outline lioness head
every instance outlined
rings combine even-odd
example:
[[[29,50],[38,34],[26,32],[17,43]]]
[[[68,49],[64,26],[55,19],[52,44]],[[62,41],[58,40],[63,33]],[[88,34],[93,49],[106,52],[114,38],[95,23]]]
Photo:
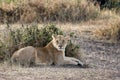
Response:
[[[65,50],[67,43],[69,39],[69,36],[66,36],[66,37],[62,35],[52,35],[53,40],[52,41],[53,45],[57,50],[61,51]]]

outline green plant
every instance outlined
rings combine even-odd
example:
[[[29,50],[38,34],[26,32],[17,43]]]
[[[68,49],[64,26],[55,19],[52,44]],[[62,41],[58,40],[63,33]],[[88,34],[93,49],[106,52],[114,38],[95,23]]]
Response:
[[[52,40],[52,36],[51,38],[52,34],[61,34],[62,36],[63,32],[61,30],[54,25],[52,24],[50,24],[48,25],[43,28],[42,27],[41,33],[41,37],[42,35],[41,39],[44,47],[48,42],[50,42]]]
[[[81,60],[82,61],[84,61],[83,57],[84,59],[84,56],[80,49],[80,45],[74,44],[71,39],[70,38],[70,40],[66,48],[65,54],[66,52],[66,56],[74,57]],[[76,37],[73,32],[71,34],[70,32],[70,37],[72,38],[76,38]]]
[[[10,32],[12,40],[14,44],[12,45],[23,44],[25,46],[45,46],[50,40],[51,42],[52,37],[51,39],[52,34],[63,34],[61,33],[63,32],[54,25],[51,24],[43,26],[40,30],[37,25],[27,26],[29,25],[25,26],[23,24],[22,29],[11,30],[10,28],[11,31]]]
[[[40,28],[39,29],[38,25],[32,25],[28,26],[27,24],[27,26],[23,25],[20,29],[12,29],[10,25],[6,25],[8,26],[7,28],[8,36],[4,39],[3,43],[4,42],[3,44],[1,41],[0,45],[1,43],[0,48],[0,56],[2,56],[1,59],[9,59],[9,58],[13,53],[15,51],[23,47],[27,46],[42,47],[49,43],[52,39],[52,34],[61,34],[62,36],[63,32],[61,30],[54,25],[53,24],[49,24],[44,26]],[[74,44],[70,41],[66,49],[66,55],[69,56],[80,57],[78,56],[79,52],[79,46]],[[72,32],[70,37],[74,37],[74,35]]]
[[[24,25],[20,28],[22,29],[12,29],[10,25],[8,23],[7,26],[7,31],[8,33],[7,38],[6,36],[3,42],[4,42],[3,44],[1,40],[0,45],[0,54],[8,56],[12,55],[13,52],[18,49],[26,46],[32,46],[36,47],[38,46],[42,47],[46,45],[52,38],[51,39],[52,34],[62,34],[62,31],[54,25],[50,24],[45,26],[43,26],[40,30],[37,25],[35,25],[27,26],[29,25],[25,26]],[[8,54],[10,55],[5,55]]]

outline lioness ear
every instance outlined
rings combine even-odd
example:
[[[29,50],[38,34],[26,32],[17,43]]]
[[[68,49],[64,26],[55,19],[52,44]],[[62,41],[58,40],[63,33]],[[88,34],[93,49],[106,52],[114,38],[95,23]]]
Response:
[[[65,37],[66,40],[70,40],[70,37],[68,36]]]
[[[57,35],[56,34],[52,34],[52,37],[53,39],[56,38]]]

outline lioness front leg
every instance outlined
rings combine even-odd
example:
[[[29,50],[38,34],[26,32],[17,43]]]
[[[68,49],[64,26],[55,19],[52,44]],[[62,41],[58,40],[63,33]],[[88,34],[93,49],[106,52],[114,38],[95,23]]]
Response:
[[[83,66],[83,63],[79,60],[75,58],[71,57],[64,57],[64,64],[68,64],[75,65]]]

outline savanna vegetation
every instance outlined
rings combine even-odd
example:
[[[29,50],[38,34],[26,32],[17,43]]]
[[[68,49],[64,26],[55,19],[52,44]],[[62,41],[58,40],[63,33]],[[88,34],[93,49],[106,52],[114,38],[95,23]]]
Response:
[[[119,73],[120,65],[120,29],[120,0],[0,0],[0,80],[119,80],[120,78],[119,76],[120,72]],[[82,60],[89,65],[90,68],[85,69],[81,69],[77,67],[73,66],[68,66],[70,67],[64,68],[67,66],[59,67],[52,67],[54,66],[48,67],[43,66],[37,67],[27,68],[13,67],[8,64],[4,63],[8,60],[10,60],[10,58],[14,51],[26,46],[42,47],[46,45],[52,39],[51,36],[53,34],[57,34],[68,35],[70,36],[70,40],[66,48],[66,55],[69,56],[75,57]]]
[[[54,0],[56,1],[50,0],[0,0],[0,23],[2,24],[6,24],[7,26],[8,37],[5,37],[7,35],[4,35],[4,39],[3,38],[3,33],[1,34],[1,38],[2,38],[0,42],[1,52],[2,56],[5,54],[10,54],[10,55],[16,50],[22,47],[30,45],[35,46],[45,46],[51,39],[51,35],[54,33],[59,33],[59,31],[56,26],[56,25],[48,25],[42,26],[45,28],[39,29],[38,28],[38,24],[37,26],[35,23],[78,23],[82,23],[89,22],[89,24],[94,24],[101,25],[102,23],[103,28],[97,29],[94,32],[95,37],[99,38],[100,39],[112,40],[119,41],[120,39],[120,23],[119,8],[120,10],[119,4],[120,4],[119,0],[74,0]],[[8,24],[13,24],[15,23],[22,24],[22,28],[20,29],[11,29],[11,25]],[[28,27],[23,24],[29,24],[33,22],[35,25],[32,25]],[[77,44],[74,49],[79,48]],[[60,31],[61,32],[63,33],[64,32]],[[70,49],[69,49],[67,50],[72,50]],[[0,57],[1,58],[3,58],[4,57]]]

